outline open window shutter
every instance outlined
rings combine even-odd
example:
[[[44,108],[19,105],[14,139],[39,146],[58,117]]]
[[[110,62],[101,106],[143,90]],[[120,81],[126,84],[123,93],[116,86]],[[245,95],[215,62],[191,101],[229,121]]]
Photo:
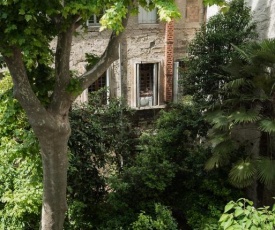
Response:
[[[158,64],[156,63],[154,64],[153,81],[153,105],[157,105],[158,103]]]
[[[148,11],[143,8],[140,5],[139,7],[138,22],[141,23],[147,23],[152,24],[157,22],[157,10],[155,9],[151,10],[153,11]]]
[[[140,70],[139,72],[140,68],[140,64],[136,64],[136,106],[139,107],[140,107]]]
[[[179,75],[178,77],[179,73],[179,62],[174,62],[174,70],[173,85],[173,102],[177,102],[178,98],[178,79]]]

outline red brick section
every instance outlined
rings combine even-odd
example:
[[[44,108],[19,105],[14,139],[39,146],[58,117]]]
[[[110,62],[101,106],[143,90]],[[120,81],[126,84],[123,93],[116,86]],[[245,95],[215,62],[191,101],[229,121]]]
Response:
[[[173,98],[173,74],[174,54],[174,21],[172,20],[171,22],[167,23],[166,22],[165,39],[165,58],[164,65],[165,83],[165,101],[167,102],[171,102]]]

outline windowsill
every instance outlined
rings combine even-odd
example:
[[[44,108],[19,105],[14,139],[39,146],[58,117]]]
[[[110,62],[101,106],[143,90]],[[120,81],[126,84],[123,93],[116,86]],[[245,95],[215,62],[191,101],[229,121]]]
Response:
[[[156,106],[151,106],[137,107],[132,107],[132,109],[137,110],[144,110],[157,109],[161,109],[166,107],[166,105],[158,105]]]
[[[161,24],[157,23],[138,23],[139,26],[150,27],[150,26],[155,27],[157,27]]]
[[[89,25],[88,27],[88,31],[90,29],[99,29],[100,27],[100,25]]]

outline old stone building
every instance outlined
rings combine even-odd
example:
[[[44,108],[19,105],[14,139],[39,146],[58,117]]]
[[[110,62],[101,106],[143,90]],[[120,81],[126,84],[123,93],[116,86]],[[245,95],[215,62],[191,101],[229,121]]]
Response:
[[[167,23],[159,21],[156,9],[149,12],[140,7],[139,14],[130,17],[128,24],[120,45],[120,59],[113,63],[109,68],[104,75],[87,90],[82,93],[80,100],[83,101],[87,100],[89,90],[96,90],[103,86],[107,86],[109,90],[108,96],[113,97],[121,97],[125,99],[131,107],[139,109],[162,108],[168,102],[177,100],[177,79],[179,62],[185,55],[188,42],[193,38],[196,31],[205,18],[205,9],[201,0],[175,0],[182,15],[181,19]],[[79,72],[85,72],[85,66],[84,53],[90,53],[100,56],[108,43],[108,39],[110,35],[109,31],[99,32],[99,20],[100,16],[94,16],[88,23],[88,32],[75,38],[72,49],[72,55],[71,66]]]

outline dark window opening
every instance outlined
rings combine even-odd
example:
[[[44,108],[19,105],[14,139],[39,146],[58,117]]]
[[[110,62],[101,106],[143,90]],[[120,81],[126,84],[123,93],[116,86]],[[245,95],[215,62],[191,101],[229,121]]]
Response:
[[[108,88],[107,82],[107,78],[106,71],[102,76],[97,79],[93,84],[88,87],[88,92],[89,94],[94,92],[99,91],[99,95],[96,95],[99,97],[102,104],[107,104],[108,97],[107,94],[107,86]]]
[[[144,63],[140,64],[137,64],[137,107],[153,106],[158,105],[158,67],[157,69],[158,64],[154,63],[148,63],[142,64]]]

